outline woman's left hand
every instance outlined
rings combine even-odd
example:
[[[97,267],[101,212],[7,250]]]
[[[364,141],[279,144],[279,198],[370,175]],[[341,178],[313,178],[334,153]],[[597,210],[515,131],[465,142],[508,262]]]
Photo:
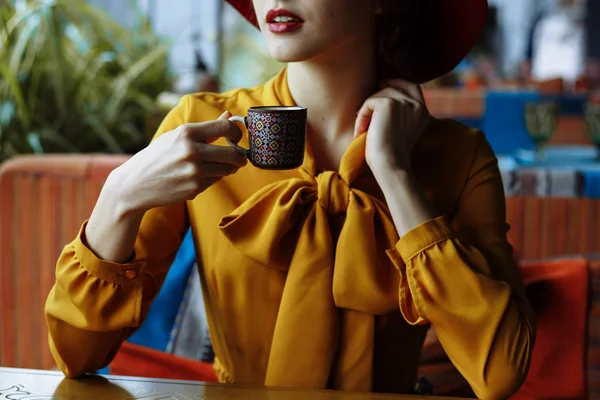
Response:
[[[359,111],[355,126],[354,138],[368,130],[366,141],[366,161],[374,172],[378,168],[384,168],[395,167],[411,173],[411,154],[417,141],[431,119],[430,115],[426,107],[422,91],[419,85],[400,80],[386,81],[385,88],[368,99]]]

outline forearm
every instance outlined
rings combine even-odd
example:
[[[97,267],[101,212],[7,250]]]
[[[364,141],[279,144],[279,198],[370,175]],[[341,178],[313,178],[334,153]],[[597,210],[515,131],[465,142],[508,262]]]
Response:
[[[408,170],[389,164],[372,168],[375,176],[383,192],[399,235],[397,266],[405,277],[406,291],[410,296],[401,298],[401,309],[408,322],[414,324],[429,322],[435,327],[441,342],[453,362],[469,382],[477,394],[483,398],[502,398],[514,392],[522,383],[527,371],[535,334],[531,313],[526,303],[513,293],[511,286],[493,276],[491,267],[478,249],[461,242],[445,219],[439,217]],[[492,235],[491,231],[478,236],[479,242],[486,243],[483,247],[492,250],[496,271],[503,270],[514,271],[515,265],[508,248],[501,251],[492,247],[496,241],[484,239]]]
[[[480,398],[506,398],[519,388],[526,374],[535,335],[533,315],[525,300],[520,295],[521,291],[492,275],[492,271],[511,270],[516,268],[511,254],[500,248],[494,249],[487,244],[493,264],[492,266],[478,249],[462,242],[444,218],[437,218],[418,227],[403,237],[398,244],[394,262],[405,278],[401,284],[401,293],[411,294],[401,296],[400,305],[405,319],[412,324],[430,323],[435,329],[446,352],[456,367],[467,380]]]
[[[101,259],[117,263],[124,263],[131,260],[137,235],[145,212],[137,209],[126,193],[120,190],[116,182],[118,178],[113,171],[109,177],[101,193],[86,227],[84,236],[87,246]]]
[[[413,176],[409,172],[390,163],[373,168],[373,173],[383,192],[396,228],[399,236],[402,237],[409,232],[418,226],[438,216],[429,203],[424,194],[418,186]]]
[[[79,235],[63,249],[56,268],[56,282],[51,290],[45,305],[45,314],[48,328],[50,349],[58,365],[67,376],[77,376],[87,372],[92,372],[106,365],[118,349],[121,343],[141,322],[145,313],[149,306],[154,289],[147,284],[145,263],[128,264],[126,268],[119,264],[98,259],[85,245],[82,240],[83,226]]]

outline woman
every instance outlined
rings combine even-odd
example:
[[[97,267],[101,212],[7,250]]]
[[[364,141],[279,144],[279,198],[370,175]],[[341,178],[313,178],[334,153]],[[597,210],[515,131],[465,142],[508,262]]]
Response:
[[[90,218],[74,241],[65,248],[57,265],[57,281],[45,306],[53,355],[68,377],[95,370],[109,363],[122,341],[139,326],[162,282],[188,225],[193,229],[211,335],[217,358],[215,368],[221,381],[255,385],[408,393],[414,384],[419,357],[428,323],[433,325],[448,355],[481,398],[506,398],[525,380],[534,339],[534,323],[507,239],[503,191],[496,160],[483,135],[456,122],[430,118],[417,83],[432,79],[453,68],[473,45],[485,22],[486,0],[352,0],[230,0],[245,15],[261,28],[273,57],[290,65],[264,86],[218,94],[199,94],[185,97],[165,120],[152,144],[111,173]],[[225,137],[247,146],[247,138],[227,117],[244,114],[250,105],[298,105],[309,108],[308,146],[303,167],[289,171],[264,171],[245,164],[243,155],[225,144]]]

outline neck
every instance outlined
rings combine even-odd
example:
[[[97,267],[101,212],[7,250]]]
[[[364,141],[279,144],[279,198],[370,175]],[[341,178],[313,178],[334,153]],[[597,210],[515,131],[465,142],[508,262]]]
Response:
[[[319,138],[329,140],[336,140],[343,136],[352,135],[357,113],[367,98],[372,95],[377,88],[377,68],[374,49],[369,37],[363,43],[349,42],[342,45],[345,49],[329,52],[325,55],[306,61],[289,64],[287,76],[290,92],[296,103],[308,109],[308,124],[311,134]]]

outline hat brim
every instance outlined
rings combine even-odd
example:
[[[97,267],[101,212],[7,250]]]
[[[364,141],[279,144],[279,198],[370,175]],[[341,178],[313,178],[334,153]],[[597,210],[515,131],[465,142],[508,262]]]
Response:
[[[451,72],[472,49],[485,27],[487,16],[488,5],[487,0],[420,0],[425,20],[420,24],[415,24],[419,30],[416,35],[418,42],[411,50],[408,58],[413,76],[409,79],[417,83],[424,83]],[[257,17],[251,0],[225,0],[230,4],[253,25],[258,27]]]

